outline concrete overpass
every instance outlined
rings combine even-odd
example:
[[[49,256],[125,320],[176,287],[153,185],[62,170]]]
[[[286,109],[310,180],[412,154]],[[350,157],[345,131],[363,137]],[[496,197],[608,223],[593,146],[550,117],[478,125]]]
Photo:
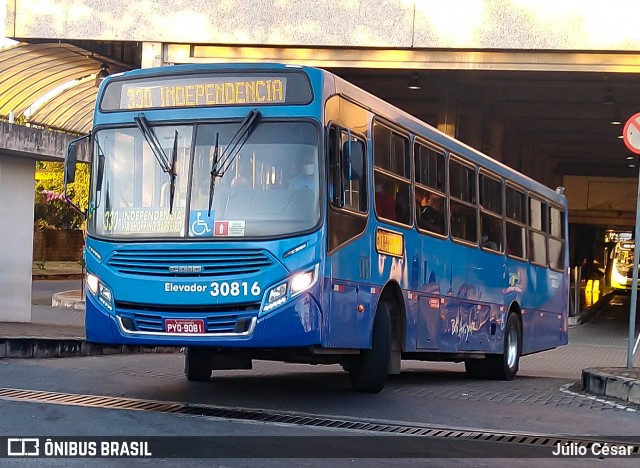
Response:
[[[0,321],[29,321],[31,317],[31,285],[34,206],[34,173],[36,160],[63,161],[67,143],[74,136],[64,133],[0,122],[0,237],[2,241],[0,255]]]

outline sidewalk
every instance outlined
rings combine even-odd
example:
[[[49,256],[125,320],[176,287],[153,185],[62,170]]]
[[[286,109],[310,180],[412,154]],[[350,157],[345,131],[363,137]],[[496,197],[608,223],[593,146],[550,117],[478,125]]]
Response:
[[[145,352],[178,352],[179,348],[108,345],[99,345],[88,343],[85,339],[84,321],[85,313],[80,290],[54,294],[53,299],[65,307],[56,307],[44,305],[33,305],[31,321],[26,323],[0,322],[0,358],[23,358],[64,357]],[[640,370],[637,365],[640,355],[634,359],[634,368],[630,371],[623,367],[587,367],[582,369],[582,389],[587,393],[606,396],[627,403],[640,404]],[[571,347],[584,358],[586,353],[593,357],[584,362],[597,363],[601,366],[605,362],[620,365],[620,360],[602,360],[603,354],[614,342],[616,349],[625,341],[626,331],[621,329],[608,317],[604,317],[599,322],[571,327],[569,345],[561,348],[567,350],[565,358],[571,356]],[[80,278],[82,274],[81,265],[77,262],[47,262],[42,269],[34,265],[34,279],[44,277],[49,279]],[[556,362],[549,365],[561,368],[572,363]],[[616,354],[620,354],[622,349],[617,349]]]
[[[144,352],[177,352],[180,348],[115,345],[101,345],[88,343],[85,338],[84,322],[85,318],[84,303],[80,290],[62,292],[53,294],[52,298],[59,306],[43,305],[32,305],[32,314],[30,322],[0,322],[0,358],[32,358],[65,357]],[[81,279],[83,275],[82,265],[78,262],[34,262],[32,271],[34,280],[43,279],[57,280],[66,279]]]

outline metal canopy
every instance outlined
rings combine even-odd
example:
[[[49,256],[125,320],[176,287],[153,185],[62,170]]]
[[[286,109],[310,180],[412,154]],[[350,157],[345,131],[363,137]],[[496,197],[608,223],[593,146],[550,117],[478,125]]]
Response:
[[[0,119],[9,119],[11,112],[16,120],[24,118],[26,123],[78,134],[88,133],[91,127],[97,89],[95,80],[103,63],[107,65],[109,74],[124,71],[127,67],[108,59],[72,45],[62,43],[42,44],[32,44],[20,43],[15,45],[0,49]]]

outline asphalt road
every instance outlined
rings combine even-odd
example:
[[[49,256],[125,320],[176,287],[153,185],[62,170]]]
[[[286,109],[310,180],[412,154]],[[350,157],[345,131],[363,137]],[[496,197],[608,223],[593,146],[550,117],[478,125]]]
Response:
[[[167,436],[240,435],[239,453],[256,444],[255,436],[275,436],[274,444],[309,444],[309,452],[317,454],[318,446],[293,436],[321,436],[328,457],[340,448],[331,436],[354,436],[352,447],[367,447],[365,436],[380,432],[361,428],[374,423],[383,428],[402,426],[412,430],[449,429],[430,439],[422,459],[377,457],[367,460],[356,456],[326,459],[316,458],[134,459],[136,465],[195,466],[413,466],[427,464],[435,466],[585,466],[637,466],[637,458],[575,459],[550,458],[553,447],[543,447],[545,458],[528,459],[539,443],[538,435],[578,441],[588,438],[605,441],[640,434],[640,408],[618,406],[613,402],[599,401],[579,393],[572,385],[580,379],[581,369],[591,366],[624,366],[626,357],[625,326],[629,314],[622,297],[589,323],[571,328],[569,346],[522,358],[520,376],[512,382],[467,380],[461,364],[404,362],[402,375],[391,377],[383,392],[375,396],[351,392],[347,375],[337,366],[314,366],[254,361],[254,370],[216,371],[210,383],[190,383],[183,377],[183,354],[140,354],[58,359],[0,360],[0,436]],[[0,459],[0,465],[85,466],[86,462],[100,466],[131,466],[132,460],[80,460],[60,459],[16,460]],[[76,281],[34,282],[34,301],[45,300],[50,290],[77,289]],[[149,409],[122,409],[122,398],[140,399],[148,406],[167,401],[184,409],[176,413]],[[235,416],[220,416],[219,408],[239,408],[245,414],[258,412],[269,417],[267,423]],[[474,431],[493,437],[489,442],[472,442],[465,435],[458,441],[453,431]],[[93,395],[103,397],[97,407],[69,402],[73,395]],[[305,420],[347,421],[347,428],[319,427],[299,422]],[[28,389],[34,394],[27,398],[2,397],[2,388]],[[522,442],[496,443],[495,435],[503,433],[512,438],[529,434],[533,436]],[[42,391],[61,393],[56,403],[39,401]],[[377,448],[386,448],[394,436],[385,436]]]
[[[46,305],[51,306],[51,298],[54,293],[72,290],[81,290],[83,284],[82,280],[37,280],[32,282],[32,305]]]

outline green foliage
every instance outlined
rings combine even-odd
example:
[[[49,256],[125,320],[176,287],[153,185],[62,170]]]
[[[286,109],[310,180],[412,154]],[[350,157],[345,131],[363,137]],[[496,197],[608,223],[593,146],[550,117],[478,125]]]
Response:
[[[38,161],[36,167],[35,208],[35,229],[84,229],[85,225],[84,217],[73,208],[64,198],[64,164],[56,162],[46,162]],[[89,168],[87,164],[78,164],[74,183],[68,186],[68,194],[75,204],[83,208],[88,207],[89,175]]]

